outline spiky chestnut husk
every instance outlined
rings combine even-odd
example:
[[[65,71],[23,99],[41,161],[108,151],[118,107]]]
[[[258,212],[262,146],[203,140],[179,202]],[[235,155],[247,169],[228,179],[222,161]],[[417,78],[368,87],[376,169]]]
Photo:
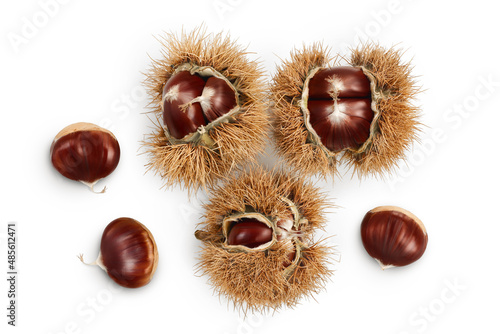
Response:
[[[147,137],[144,144],[150,159],[147,169],[161,175],[166,187],[181,184],[190,191],[209,186],[228,173],[240,163],[254,161],[257,154],[263,151],[266,139],[269,122],[266,110],[263,76],[263,71],[258,62],[247,59],[248,52],[225,35],[219,34],[207,34],[204,29],[199,28],[189,33],[182,32],[180,36],[169,33],[162,40],[164,58],[154,61],[145,81],[151,100],[150,106],[152,110],[155,131]],[[163,121],[163,89],[168,80],[181,70],[188,70],[192,75],[203,72],[224,79],[237,94],[237,106],[229,112],[181,139],[173,137]]]
[[[294,169],[306,174],[335,175],[340,163],[346,163],[361,178],[369,175],[382,176],[393,171],[398,161],[405,158],[405,152],[418,137],[420,123],[418,121],[419,109],[411,103],[419,90],[411,74],[411,66],[401,60],[402,52],[393,48],[387,49],[375,44],[365,44],[352,51],[348,64],[355,68],[360,68],[370,81],[371,99],[371,107],[374,113],[370,128],[368,139],[358,147],[346,148],[339,151],[330,151],[313,130],[308,118],[306,86],[317,70],[339,66],[339,57],[331,57],[329,50],[320,44],[315,45],[291,52],[291,59],[283,62],[273,79],[271,90],[271,97],[274,103],[273,126],[277,149]]]
[[[234,303],[235,307],[243,311],[265,311],[294,306],[304,297],[311,296],[321,290],[332,273],[329,264],[333,250],[322,242],[313,242],[313,234],[315,230],[324,226],[325,222],[324,210],[331,206],[324,195],[305,178],[281,171],[266,171],[255,167],[247,171],[234,175],[219,185],[211,188],[209,201],[205,206],[204,222],[200,224],[202,228],[195,233],[196,237],[204,242],[198,267],[200,273],[209,277],[209,281],[219,295],[224,296]],[[228,244],[227,237],[232,225],[242,218],[257,220],[272,228],[273,233],[271,241],[254,248]]]

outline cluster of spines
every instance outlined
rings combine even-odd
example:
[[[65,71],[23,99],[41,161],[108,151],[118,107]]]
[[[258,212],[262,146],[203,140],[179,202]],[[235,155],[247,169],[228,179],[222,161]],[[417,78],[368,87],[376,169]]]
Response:
[[[204,221],[201,225],[206,241],[202,249],[198,268],[201,273],[207,275],[210,283],[218,294],[233,302],[236,308],[246,313],[248,310],[264,312],[297,305],[303,297],[312,296],[323,288],[332,273],[329,267],[332,249],[321,242],[313,242],[313,235],[315,230],[323,228],[325,221],[325,210],[330,206],[325,195],[320,192],[311,182],[289,173],[276,171],[269,172],[258,168],[253,168],[249,171],[232,177],[209,190],[210,198],[205,207]],[[283,265],[290,251],[289,246],[284,242],[276,242],[268,251],[256,252],[234,252],[223,247],[222,218],[237,212],[244,212],[250,208],[272,219],[290,216],[290,208],[281,198],[289,198],[297,207],[300,213],[308,221],[302,232],[303,242],[300,262],[289,276],[285,275]]]
[[[363,152],[356,153],[346,150],[340,154],[328,154],[310,139],[310,134],[306,128],[303,113],[300,106],[305,81],[311,70],[320,67],[337,67],[339,58],[329,56],[329,50],[320,44],[313,44],[312,46],[292,51],[290,60],[284,61],[274,77],[271,89],[271,98],[274,102],[273,129],[277,149],[293,169],[311,175],[317,174],[323,177],[337,175],[340,162],[350,166],[360,178],[370,175],[383,176],[392,172],[400,160],[404,160],[407,151],[418,137],[420,123],[418,122],[419,110],[412,102],[419,90],[411,73],[411,65],[402,62],[402,52],[394,48],[385,49],[375,44],[365,44],[353,50],[348,61],[349,65],[364,68],[374,76],[377,94],[375,98],[377,110],[381,113],[371,142]]]
[[[150,108],[153,115],[152,120],[155,126],[154,131],[144,141],[145,151],[151,157],[147,169],[153,171],[161,176],[167,188],[179,184],[191,192],[215,184],[217,180],[227,174],[240,163],[255,161],[257,155],[264,149],[269,123],[266,111],[263,71],[259,63],[248,59],[248,52],[230,39],[229,35],[215,34],[207,34],[204,29],[197,29],[190,33],[182,32],[180,36],[170,33],[161,40],[163,46],[162,59],[154,61],[146,79],[145,84],[151,97]],[[208,134],[214,143],[214,148],[193,143],[171,144],[163,127],[161,102],[163,87],[177,67],[186,63],[202,66],[210,66],[228,79],[238,91],[241,110],[235,117],[233,122],[222,123],[210,130]]]

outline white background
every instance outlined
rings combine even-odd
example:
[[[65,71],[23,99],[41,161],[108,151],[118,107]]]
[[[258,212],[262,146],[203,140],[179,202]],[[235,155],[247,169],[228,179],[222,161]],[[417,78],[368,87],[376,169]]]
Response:
[[[0,43],[1,242],[0,331],[27,333],[282,333],[499,333],[499,304],[498,261],[500,228],[498,214],[498,126],[500,122],[499,16],[492,1],[281,1],[210,0],[206,1],[53,1],[58,7],[42,5],[50,0],[1,1],[0,9],[1,34]],[[201,214],[200,204],[206,197],[201,193],[191,200],[180,189],[161,189],[161,180],[152,173],[144,174],[147,157],[140,154],[140,142],[150,130],[141,83],[152,58],[158,58],[161,47],[155,37],[165,31],[190,30],[204,22],[210,32],[228,31],[261,60],[269,78],[294,46],[321,41],[343,54],[360,40],[372,39],[387,47],[396,44],[406,50],[405,60],[413,59],[414,73],[425,90],[416,103],[422,107],[424,128],[421,144],[408,153],[408,163],[388,180],[369,179],[361,182],[347,174],[342,179],[319,183],[338,207],[328,215],[328,228],[317,237],[334,235],[329,242],[340,254],[333,279],[314,300],[304,300],[300,306],[268,315],[255,314],[244,319],[226,300],[215,297],[205,277],[195,276],[196,257],[201,244],[192,236]],[[53,136],[66,125],[80,121],[93,122],[111,129],[120,141],[122,157],[116,172],[99,184],[109,188],[105,195],[94,195],[81,184],[64,179],[50,166],[49,149]],[[123,216],[133,217],[148,226],[156,238],[160,253],[159,269],[150,285],[133,291],[119,288],[98,268],[83,266],[75,256],[82,251],[90,262],[97,256],[102,230],[111,220]],[[411,266],[383,271],[364,251],[358,234],[361,220],[367,210],[385,204],[402,206],[420,216],[429,231],[429,245],[423,257]],[[7,222],[18,222],[18,327],[13,329],[6,325],[7,302],[5,233]],[[32,22],[37,30],[25,28]]]

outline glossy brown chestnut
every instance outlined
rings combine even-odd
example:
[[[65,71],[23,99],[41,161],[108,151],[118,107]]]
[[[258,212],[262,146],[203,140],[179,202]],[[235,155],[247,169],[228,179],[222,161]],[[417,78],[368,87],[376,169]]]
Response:
[[[76,123],[66,127],[57,134],[52,143],[50,151],[51,161],[56,170],[64,176],[72,180],[79,181],[89,186],[92,191],[97,181],[107,176],[113,172],[117,166],[120,158],[120,148],[117,140],[111,132],[96,125],[89,123]]]
[[[204,77],[196,73],[193,74],[189,71],[180,71],[168,80],[163,90],[163,117],[164,125],[168,128],[170,135],[177,139],[181,139],[213,121],[227,113],[236,106],[236,93],[224,80],[214,76]]]
[[[100,249],[100,253],[97,260],[89,265],[98,265],[118,284],[124,287],[131,288],[136,288],[141,287],[149,283],[153,276],[157,267],[158,261],[158,250],[154,239],[150,231],[142,224],[131,218],[118,218],[110,223],[105,229],[102,236]],[[83,263],[83,257],[81,254],[80,259]]]
[[[337,152],[347,149],[356,150],[366,142],[370,135],[371,123],[374,117],[374,113],[371,107],[372,100],[371,98],[370,81],[360,68],[348,66],[340,66],[318,70],[310,80],[308,84],[308,98],[307,107],[309,111],[309,123],[320,138],[323,145],[333,152]]]
[[[371,210],[365,215],[361,225],[361,237],[364,246],[369,255],[376,259],[383,269],[398,266],[404,266],[412,263],[419,259],[423,254],[426,248],[428,240],[428,236],[425,228],[422,222],[412,213],[404,209],[393,206],[382,206]]]
[[[249,248],[255,248],[267,243],[271,241],[273,237],[271,228],[265,224],[256,219],[252,218],[242,218],[232,226],[229,232],[227,239],[227,245],[238,245],[245,246]]]

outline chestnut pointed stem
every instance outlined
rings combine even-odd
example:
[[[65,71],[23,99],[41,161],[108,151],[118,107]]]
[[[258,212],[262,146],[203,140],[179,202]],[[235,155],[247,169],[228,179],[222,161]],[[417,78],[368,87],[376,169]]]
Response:
[[[393,268],[396,266],[392,265],[388,265],[384,264],[380,261],[381,260],[375,259],[380,266],[382,270],[391,269],[389,268]]]
[[[98,194],[102,194],[106,192],[107,188],[106,186],[100,191],[99,192],[94,190],[94,187],[95,185],[99,180],[96,181],[91,183],[83,181],[79,181],[89,187],[92,192]]]
[[[85,262],[83,259],[83,254],[80,254],[77,256],[83,264],[91,266],[95,266],[96,265],[100,267],[102,269],[107,272],[107,268],[103,265],[102,260],[102,256],[100,252],[97,258],[94,262],[90,263]]]

